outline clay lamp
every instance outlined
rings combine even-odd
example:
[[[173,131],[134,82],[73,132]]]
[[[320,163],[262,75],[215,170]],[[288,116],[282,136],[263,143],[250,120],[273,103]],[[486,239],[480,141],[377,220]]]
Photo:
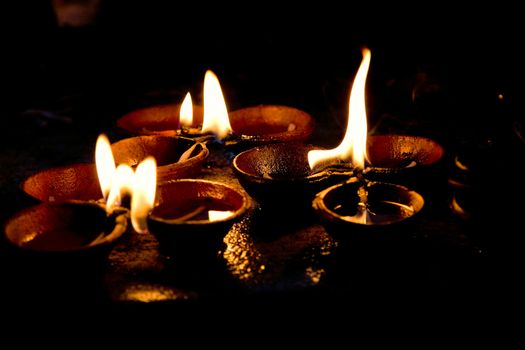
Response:
[[[106,215],[105,206],[99,203],[80,201],[68,201],[59,203],[44,203],[22,210],[9,219],[5,225],[4,232],[8,242],[13,246],[25,257],[44,259],[43,261],[60,263],[103,262],[107,257],[119,238],[126,232],[127,226],[126,211],[114,211],[112,215]]]
[[[173,255],[176,261],[194,261],[198,259],[212,260],[217,258],[217,254],[223,247],[223,239],[232,226],[236,222],[243,216],[250,205],[250,201],[247,195],[243,192],[221,183],[207,180],[183,179],[160,184],[157,188],[157,195],[155,205],[147,221],[149,230],[158,240],[161,251],[168,255]]]
[[[366,179],[366,144],[367,135],[365,93],[365,84],[371,57],[370,51],[366,49],[362,51],[364,57],[353,84],[349,104],[349,116],[346,134],[341,144],[333,150],[316,150],[309,152],[308,156],[310,167],[314,170],[323,163],[351,161],[353,167],[354,177],[348,181],[328,188],[317,194],[313,202],[313,207],[321,218],[330,234],[340,241],[349,241],[353,243],[365,241],[375,242],[393,238],[395,234],[407,235],[410,230],[393,229],[396,225],[404,224],[423,208],[424,201],[422,196],[406,187],[390,183],[377,182]]]
[[[281,208],[289,211],[294,208],[310,206],[315,193],[344,180],[350,178],[359,178],[342,185],[344,191],[349,187],[351,192],[355,190],[355,194],[343,208],[337,208],[346,212],[362,210],[361,215],[357,211],[354,219],[346,217],[341,221],[350,222],[357,227],[361,225],[372,227],[390,224],[399,221],[403,221],[420,211],[423,205],[423,198],[405,187],[387,183],[378,184],[365,178],[369,172],[365,172],[366,138],[366,115],[364,94],[366,77],[370,60],[370,53],[367,49],[362,65],[356,77],[350,98],[350,110],[346,134],[340,145],[333,150],[323,150],[313,146],[297,145],[268,145],[243,152],[236,156],[232,164],[234,171],[243,187],[265,208]],[[419,198],[417,203],[396,202],[391,209],[386,205],[376,205],[384,195],[386,202],[391,202],[392,197],[391,193],[397,193],[399,198]],[[314,208],[323,219],[326,211],[331,208],[327,203],[322,204],[326,195],[315,198]],[[405,208],[396,221],[394,208]],[[394,152],[384,152],[380,154],[399,154]],[[368,201],[368,196],[375,200]],[[355,202],[356,195],[360,200]]]
[[[174,105],[153,106],[128,113],[117,121],[118,127],[126,132],[137,135],[177,135],[208,140],[211,132],[225,143],[231,145],[237,145],[247,148],[256,145],[279,142],[304,141],[308,139],[313,132],[315,124],[313,119],[308,113],[292,107],[276,105],[264,105],[241,109],[228,113],[218,79],[213,72],[207,70],[204,81],[204,108],[192,104],[191,95],[187,94],[182,104]]]
[[[157,135],[158,136],[141,136],[125,139],[114,143],[110,148],[113,153],[114,161],[134,167],[149,155],[156,158],[158,162],[158,173],[159,181],[165,181],[180,178],[194,177],[199,174],[209,153],[205,145],[192,139]],[[97,172],[95,164],[75,164],[65,166],[46,169],[31,175],[23,181],[21,188],[28,195],[40,201],[47,202],[57,202],[74,199],[79,200],[97,200],[103,197],[98,181]]]
[[[105,198],[98,201],[86,201],[72,200],[55,203],[44,203],[22,210],[7,221],[4,231],[7,240],[22,255],[46,264],[50,263],[66,269],[72,264],[77,267],[87,268],[104,262],[119,238],[126,232],[130,215],[134,231],[143,232],[147,231],[146,218],[153,206],[156,182],[156,165],[153,158],[148,158],[139,164],[135,172],[129,167],[122,164],[115,168],[108,142],[106,146],[101,147],[97,143],[97,169],[100,180],[99,186]],[[130,199],[129,210],[122,205],[129,191]]]

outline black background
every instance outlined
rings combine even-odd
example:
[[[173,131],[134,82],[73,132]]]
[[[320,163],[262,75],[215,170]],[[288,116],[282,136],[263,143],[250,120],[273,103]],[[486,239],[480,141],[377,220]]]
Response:
[[[372,61],[367,88],[369,127],[373,132],[400,132],[431,136],[443,144],[450,159],[463,147],[483,147],[496,144],[501,158],[485,167],[491,173],[486,178],[488,188],[505,187],[506,175],[515,171],[513,164],[523,162],[523,147],[517,151],[510,136],[514,123],[523,121],[524,98],[521,26],[518,11],[499,2],[488,7],[468,5],[462,10],[454,4],[428,2],[424,5],[331,3],[325,2],[308,5],[303,3],[251,2],[238,5],[221,3],[199,3],[185,4],[155,1],[103,1],[96,21],[90,26],[79,28],[58,27],[50,4],[45,1],[27,1],[3,8],[0,50],[0,117],[5,130],[0,142],[2,148],[2,221],[27,204],[20,197],[17,186],[23,178],[38,169],[80,161],[91,161],[96,135],[102,131],[114,136],[115,120],[132,109],[161,102],[179,102],[189,90],[199,102],[204,72],[211,68],[219,76],[230,110],[260,104],[284,104],[304,109],[314,116],[319,128],[333,132],[315,134],[314,141],[327,145],[336,143],[346,120],[346,107],[349,87],[361,59],[360,48],[366,46],[372,50]],[[498,286],[482,293],[483,299],[489,295],[511,287],[498,276]],[[66,121],[43,116],[42,111],[65,117]],[[504,263],[498,263],[498,268],[504,267],[506,276],[515,273]],[[511,241],[504,249],[519,250]],[[505,230],[504,224],[490,227]],[[336,136],[326,140],[327,133]]]

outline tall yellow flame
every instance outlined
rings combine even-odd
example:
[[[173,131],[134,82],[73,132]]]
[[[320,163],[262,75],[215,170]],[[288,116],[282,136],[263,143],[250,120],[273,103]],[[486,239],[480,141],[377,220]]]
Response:
[[[188,91],[181,105],[180,110],[179,117],[180,115],[180,125],[183,126],[189,127],[192,125],[193,121],[193,107],[191,95]]]
[[[135,173],[131,203],[131,219],[133,227],[137,232],[142,233],[147,232],[147,217],[154,206],[156,191],[156,162],[153,157],[149,156],[142,161],[137,167]]]
[[[349,100],[349,115],[345,135],[340,145],[333,149],[329,150],[313,150],[308,153],[308,159],[311,170],[319,163],[332,160],[352,161],[354,167],[360,169],[364,169],[366,156],[367,120],[366,112],[365,89],[366,79],[370,64],[371,56],[370,50],[365,48],[362,52],[363,58],[360,66],[353,83]]]
[[[112,180],[116,169],[113,154],[111,148],[110,142],[105,134],[100,134],[98,138],[96,143],[95,158],[97,173],[99,182],[104,199],[108,198],[111,188],[112,184]]]
[[[202,130],[204,132],[210,132],[215,134],[218,138],[222,139],[228,136],[232,131],[225,101],[218,78],[212,71],[208,70],[205,75],[204,84],[204,114]]]

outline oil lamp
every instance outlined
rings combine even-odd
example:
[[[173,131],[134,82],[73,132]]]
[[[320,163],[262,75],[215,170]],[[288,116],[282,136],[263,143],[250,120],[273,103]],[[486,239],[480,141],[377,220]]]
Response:
[[[107,161],[115,167],[115,162],[119,164],[126,164],[131,167],[135,167],[148,156],[152,156],[157,160],[159,181],[166,181],[181,178],[193,177],[199,174],[209,153],[206,145],[191,139],[180,137],[173,137],[162,135],[152,135],[150,136],[140,136],[124,139],[111,145],[106,141],[107,146],[101,146],[107,154],[111,154],[111,158]],[[31,197],[43,202],[59,202],[67,200],[97,200],[103,197],[103,193],[100,188],[98,182],[97,170],[95,164],[75,164],[42,170],[26,178],[21,185],[22,190]]]
[[[147,232],[146,218],[154,204],[156,181],[156,163],[153,157],[149,157],[140,162],[134,172],[130,166],[122,164],[116,167],[109,142],[105,135],[100,135],[97,141],[95,156],[98,181],[103,198],[96,201],[65,200],[55,203],[51,202],[43,203],[21,211],[8,220],[4,232],[8,241],[24,255],[49,262],[62,264],[77,263],[84,263],[89,260],[98,261],[106,258],[117,241],[127,230],[129,211],[132,225],[136,232]],[[126,196],[131,196],[130,210],[123,207]]]
[[[52,259],[62,262],[79,262],[88,259],[98,260],[107,258],[112,248],[120,237],[126,232],[127,222],[125,211],[116,211],[111,215],[106,215],[105,207],[101,203],[78,201],[68,201],[59,203],[43,203],[26,209],[14,215],[7,223],[4,230],[7,241],[17,248],[25,256],[36,258]]]
[[[157,189],[157,197],[155,205],[147,220],[149,230],[157,239],[163,252],[180,260],[216,259],[218,251],[223,247],[223,239],[233,224],[241,218],[250,206],[250,201],[246,194],[227,185],[213,181],[190,179],[183,179],[160,184]]]
[[[361,238],[364,230],[366,239],[370,239],[373,235],[369,231],[379,232],[378,228],[384,228],[394,224],[398,224],[413,216],[423,208],[424,202],[423,197],[417,193],[403,186],[366,180],[367,136],[365,92],[365,84],[371,58],[370,50],[363,49],[363,60],[354,80],[349,101],[349,115],[346,134],[339,146],[329,150],[313,150],[308,153],[309,166],[313,171],[319,164],[334,162],[346,162],[351,161],[355,177],[346,182],[328,188],[316,195],[312,205],[316,211],[327,223],[327,230],[340,240]]]
[[[346,133],[340,145],[334,149],[324,150],[317,147],[299,144],[279,145],[267,145],[243,152],[236,156],[233,162],[234,171],[243,187],[265,208],[288,208],[294,206],[311,207],[311,201],[316,193],[328,187],[351,177],[358,177],[346,185],[356,189],[355,195],[351,202],[346,203],[345,213],[349,212],[348,206],[353,206],[356,211],[356,219],[345,218],[345,220],[362,225],[373,226],[389,224],[398,221],[392,217],[396,211],[388,207],[388,214],[377,212],[387,210],[384,203],[375,205],[376,198],[381,197],[375,192],[388,194],[389,202],[393,199],[391,193],[398,193],[400,198],[405,198],[404,192],[409,191],[406,187],[386,184],[376,185],[364,178],[375,168],[365,168],[367,149],[367,135],[365,97],[365,83],[371,56],[369,50],[364,50],[364,59],[356,76],[350,97],[348,123]],[[376,149],[384,149],[385,144],[394,145],[376,137],[374,144],[382,146],[373,149],[376,161],[385,166],[392,166],[407,153],[399,151],[400,147],[388,152],[380,152]],[[401,202],[402,206],[394,205],[398,209],[404,206],[415,206],[412,212],[405,210],[399,214],[399,221],[403,221],[420,210],[423,203],[422,197],[414,194],[418,199],[418,204]],[[396,164],[401,168],[410,168],[424,157],[416,158],[413,154],[423,154],[413,151],[411,156],[403,159],[412,159],[406,164],[400,161]],[[314,207],[318,212],[326,210],[330,206],[316,204]],[[368,197],[373,198],[373,203],[368,201]],[[326,196],[316,199],[322,201]],[[439,151],[436,158],[442,156]],[[355,198],[360,199],[355,203]]]
[[[187,93],[181,105],[175,105],[155,106],[128,113],[117,121],[118,127],[126,132],[137,135],[175,135],[205,139],[212,134],[227,144],[234,145],[241,144],[245,148],[251,146],[277,142],[304,141],[308,139],[313,132],[315,124],[313,119],[308,113],[292,107],[276,105],[266,105],[244,108],[228,113],[224,97],[217,77],[212,71],[207,71],[204,80],[204,108],[192,104],[191,94]]]

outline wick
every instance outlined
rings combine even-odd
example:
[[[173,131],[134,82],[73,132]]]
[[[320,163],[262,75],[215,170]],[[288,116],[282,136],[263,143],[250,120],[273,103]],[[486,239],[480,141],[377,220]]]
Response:
[[[177,134],[180,136],[192,137],[193,136],[197,135],[197,136],[202,134],[201,129],[202,129],[202,125],[200,125],[196,127],[190,126],[181,126],[180,129],[177,130]]]
[[[188,149],[184,152],[183,152],[178,161],[178,162],[182,162],[190,158],[191,155],[195,149],[197,147],[198,143],[196,143],[193,145]]]
[[[354,176],[358,179],[359,183],[361,184],[360,187],[366,188],[368,185],[368,181],[365,179],[364,174],[364,170],[360,168],[354,168],[353,171]]]
[[[86,246],[90,247],[96,245],[103,241],[105,237],[105,232],[103,232],[100,234]]]
[[[206,210],[206,206],[202,205],[192,211],[182,216],[175,219],[175,220],[180,221],[187,221],[197,216],[202,213]]]
[[[358,210],[357,217],[366,217],[367,212],[369,212],[368,195],[368,182],[364,176],[364,170],[360,168],[354,168],[354,174],[360,184],[358,188],[357,192],[359,199],[358,206]]]

